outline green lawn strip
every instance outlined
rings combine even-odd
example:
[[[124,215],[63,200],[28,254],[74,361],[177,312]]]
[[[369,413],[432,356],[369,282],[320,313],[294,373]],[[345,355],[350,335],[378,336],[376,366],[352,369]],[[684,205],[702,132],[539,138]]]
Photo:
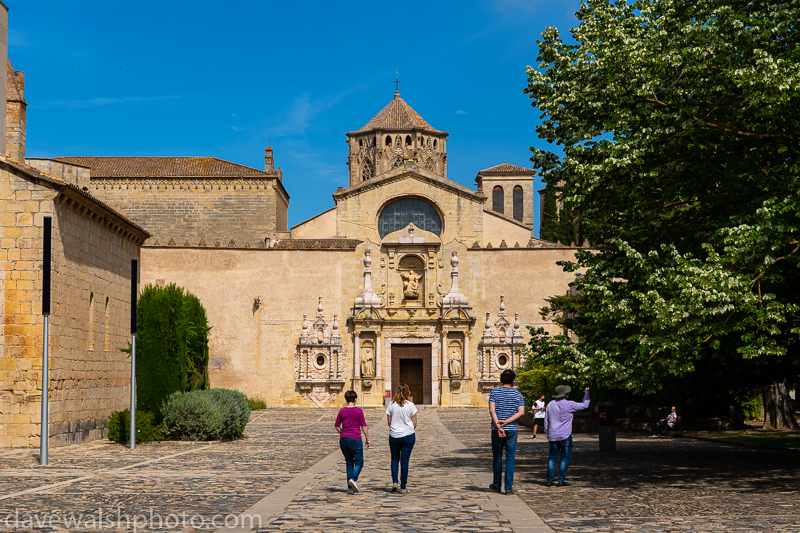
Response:
[[[709,437],[717,439],[736,441],[748,444],[752,444],[785,448],[800,450],[800,432],[794,432],[790,433],[722,433],[709,435]]]

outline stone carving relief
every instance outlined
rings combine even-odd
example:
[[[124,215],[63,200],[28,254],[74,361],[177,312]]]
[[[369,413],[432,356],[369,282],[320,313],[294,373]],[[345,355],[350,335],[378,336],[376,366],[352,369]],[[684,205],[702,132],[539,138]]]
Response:
[[[294,374],[297,390],[304,398],[309,399],[319,408],[334,400],[344,387],[343,371],[347,364],[346,350],[342,343],[337,314],[334,314],[332,321],[329,325],[325,319],[321,296],[320,296],[315,320],[310,324],[307,315],[303,315],[300,338],[296,348],[294,363]]]
[[[374,378],[376,374],[375,350],[372,341],[364,341],[361,345],[360,351],[361,361],[361,374],[363,378]]]
[[[519,313],[515,313],[515,318],[513,326],[508,320],[503,295],[501,299],[497,320],[492,323],[490,313],[486,313],[483,335],[478,346],[477,363],[477,374],[479,385],[486,393],[499,383],[500,373],[506,369],[517,369],[524,361],[519,354],[518,350],[524,346],[523,337],[519,320]]]
[[[406,256],[399,262],[398,269],[402,283],[402,287],[404,300],[416,303],[422,301],[421,297],[424,280],[424,266],[421,260],[414,256]]]
[[[449,348],[449,359],[448,364],[449,374],[451,378],[459,378],[463,377],[462,347],[460,343],[456,341],[451,341]]]

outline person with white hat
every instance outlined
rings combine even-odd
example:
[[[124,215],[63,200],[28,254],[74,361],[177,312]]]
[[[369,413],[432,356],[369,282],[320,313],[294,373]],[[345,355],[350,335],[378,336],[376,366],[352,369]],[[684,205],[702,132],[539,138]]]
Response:
[[[588,408],[590,403],[589,386],[585,390],[584,398],[581,403],[567,400],[568,396],[571,391],[571,387],[564,385],[560,385],[555,388],[554,401],[550,402],[546,408],[544,426],[549,442],[549,455],[546,486],[551,487],[554,481],[555,469],[559,453],[561,457],[558,486],[562,487],[571,485],[565,480],[573,445],[572,432],[573,412]]]

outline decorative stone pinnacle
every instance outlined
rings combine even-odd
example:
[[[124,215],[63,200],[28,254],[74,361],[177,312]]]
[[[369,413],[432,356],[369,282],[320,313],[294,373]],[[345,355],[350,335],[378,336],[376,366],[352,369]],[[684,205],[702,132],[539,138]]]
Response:
[[[504,295],[500,295],[500,299],[499,316],[505,318],[506,316],[506,310],[504,302]]]
[[[372,260],[370,255],[371,251],[368,249],[365,250],[365,257],[363,261],[364,267],[364,286],[360,295],[354,300],[354,308],[379,307],[383,304],[381,300],[374,292],[371,285],[371,266]]]
[[[319,300],[317,312],[317,318],[324,318],[324,315],[322,301],[322,296],[319,296]]]
[[[486,311],[486,318],[483,335],[484,339],[491,339],[492,335],[491,334],[491,330],[492,326],[490,320],[490,313]]]
[[[458,278],[459,272],[458,268],[459,260],[457,256],[457,252],[453,251],[451,255],[451,276],[452,282],[451,287],[447,294],[443,297],[442,304],[443,308],[468,307],[469,303],[467,298],[460,290],[458,283]]]

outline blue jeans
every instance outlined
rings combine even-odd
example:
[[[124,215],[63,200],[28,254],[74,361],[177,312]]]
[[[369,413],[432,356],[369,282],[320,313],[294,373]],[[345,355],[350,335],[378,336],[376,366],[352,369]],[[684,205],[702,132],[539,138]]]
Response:
[[[400,438],[389,437],[389,443],[391,455],[391,471],[393,483],[398,483],[398,465],[400,470],[400,488],[405,489],[407,484],[409,464],[409,459],[415,443],[415,434],[411,434]]]
[[[363,457],[363,444],[361,440],[352,438],[340,438],[340,448],[343,454],[346,463],[347,479],[358,480],[359,475],[363,467],[364,462]]]
[[[554,479],[556,463],[559,452],[561,453],[561,459],[559,471],[559,482],[564,482],[566,479],[566,475],[570,460],[571,453],[573,446],[573,438],[571,434],[568,438],[560,441],[549,441],[549,455],[547,471],[547,481],[551,483]]]
[[[518,432],[514,431],[506,431],[506,437],[500,437],[497,430],[492,430],[491,441],[493,457],[493,484],[499,491],[502,487],[501,484],[503,452],[505,451],[506,464],[505,475],[505,488],[504,492],[510,492],[513,487],[513,481],[515,466],[515,457],[516,453]]]

